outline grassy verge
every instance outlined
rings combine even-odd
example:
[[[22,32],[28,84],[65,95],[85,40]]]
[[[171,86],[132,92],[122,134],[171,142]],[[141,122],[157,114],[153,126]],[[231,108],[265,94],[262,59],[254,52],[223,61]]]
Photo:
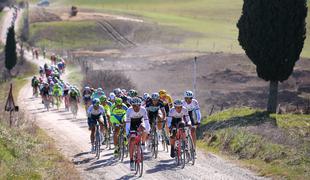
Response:
[[[215,52],[221,51],[235,53],[243,53],[243,51],[240,47],[237,39],[238,35],[238,31],[236,24],[241,14],[243,0],[191,0],[192,1],[184,0],[115,0],[90,0],[86,1],[82,0],[67,0],[60,2],[69,5],[75,4],[74,5],[86,7],[99,10],[107,10],[118,13],[133,14],[142,16],[157,22],[160,24],[177,27],[189,31],[202,33],[203,37],[188,38],[182,45],[185,48]],[[306,38],[305,45],[302,54],[303,57],[310,57],[310,38]],[[310,18],[308,15],[307,19],[308,29],[310,29]],[[308,31],[306,36],[310,37],[310,31]],[[308,0],[308,7],[310,4]]]
[[[0,166],[0,179],[71,179],[69,178],[77,179],[79,178],[77,173],[72,165],[59,154],[54,145],[54,143],[42,130],[35,126],[28,125],[21,128],[16,128],[10,129],[6,126],[0,123],[0,157],[1,161]]]
[[[35,46],[40,47],[45,47],[49,49],[59,50],[68,49],[76,49],[85,47],[92,48],[96,48],[104,46],[109,45],[111,42],[105,38],[104,33],[97,27],[96,23],[91,21],[86,21],[72,22],[60,21],[62,22],[35,23],[31,24],[30,31],[30,40]]]
[[[293,115],[289,114],[285,115],[269,115],[264,112],[258,110],[247,108],[231,109],[213,115],[204,120],[202,124],[202,130],[199,134],[200,138],[198,146],[206,150],[216,153],[220,153],[230,157],[236,157],[243,164],[258,171],[260,175],[271,176],[276,178],[301,179],[308,179],[310,176],[310,160],[309,156],[310,150],[310,143],[309,139],[310,129],[310,115]]]

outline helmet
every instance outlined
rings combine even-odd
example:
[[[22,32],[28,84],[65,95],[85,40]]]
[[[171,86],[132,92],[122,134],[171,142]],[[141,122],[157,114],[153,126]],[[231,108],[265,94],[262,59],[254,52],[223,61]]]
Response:
[[[184,98],[193,98],[193,92],[191,91],[186,91],[184,94]]]
[[[92,101],[92,103],[95,107],[96,106],[100,105],[100,100],[98,98],[94,98]]]
[[[113,90],[114,94],[118,96],[118,95],[122,92],[120,88],[117,88]]]
[[[148,93],[144,93],[143,96],[143,100],[147,100],[150,96]]]
[[[84,89],[86,90],[90,90],[90,87],[89,86],[85,86]]]
[[[136,97],[138,93],[137,92],[136,90],[132,89],[130,89],[128,93],[129,96],[132,97]]]
[[[109,96],[110,99],[114,100],[115,99],[115,95],[112,91]]]
[[[151,96],[152,100],[158,100],[159,98],[159,93],[153,93]]]
[[[37,79],[37,77],[35,76],[32,78]]]
[[[116,98],[115,101],[115,105],[122,105],[123,102],[121,98]]]
[[[125,89],[123,89],[121,90],[123,94],[126,94],[127,92],[127,90]]]
[[[137,97],[135,97],[131,100],[131,104],[134,105],[140,106],[142,103],[141,99]]]
[[[174,101],[174,106],[177,107],[183,106],[182,105],[182,101],[178,99]]]
[[[168,94],[167,93],[167,91],[165,90],[160,90],[159,93],[160,96]]]
[[[107,97],[104,95],[99,98],[101,103],[104,102],[108,101],[107,100]]]
[[[98,92],[102,92],[104,90],[102,88],[98,88],[97,90]]]

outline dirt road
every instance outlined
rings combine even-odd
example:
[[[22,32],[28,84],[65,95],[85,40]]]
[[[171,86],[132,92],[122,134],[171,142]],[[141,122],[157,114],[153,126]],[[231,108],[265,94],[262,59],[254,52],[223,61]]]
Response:
[[[87,128],[87,123],[85,113],[80,107],[77,118],[73,120],[70,112],[65,112],[62,104],[60,110],[53,109],[46,113],[40,98],[36,98],[32,97],[32,89],[27,83],[20,91],[18,102],[21,108],[26,110],[30,116],[35,117],[37,124],[49,134],[56,142],[58,148],[66,157],[70,158],[80,172],[83,179],[136,179],[133,173],[129,171],[129,161],[127,158],[123,164],[114,159],[113,154],[113,150],[103,150],[100,160],[94,159],[94,154],[89,153],[90,147],[89,132]],[[198,150],[198,158],[194,166],[188,165],[183,169],[176,168],[174,160],[170,158],[168,153],[160,151],[158,160],[153,159],[147,154],[145,159],[143,179],[239,179],[264,179],[257,176],[248,170],[241,168],[210,153],[206,154]],[[30,53],[26,53],[26,58],[37,65],[41,65],[48,60],[41,58],[38,60],[33,60]],[[10,23],[10,18],[12,18],[11,12],[8,12],[5,18],[5,23]],[[6,27],[10,26],[7,24],[2,27]],[[67,74],[62,78],[66,79]],[[161,146],[159,149],[162,150]]]

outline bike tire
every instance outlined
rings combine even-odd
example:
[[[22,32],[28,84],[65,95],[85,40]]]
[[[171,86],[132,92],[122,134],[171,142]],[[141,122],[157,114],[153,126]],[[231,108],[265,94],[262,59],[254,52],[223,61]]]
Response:
[[[190,157],[191,157],[190,160],[192,161],[192,165],[196,164],[195,163],[195,150],[192,138],[190,136],[188,139],[189,143]]]
[[[100,127],[97,127],[96,134],[96,141],[95,146],[96,154],[96,158],[99,159],[100,157],[100,133],[98,129]]]
[[[185,144],[186,146],[185,140],[181,140],[181,145],[180,143],[181,147],[180,158],[181,163],[180,161],[181,165],[180,163],[182,170],[185,166],[186,162],[186,157]]]
[[[156,131],[154,133],[154,145],[153,143],[154,149],[154,158],[156,159],[158,155],[158,135]]]

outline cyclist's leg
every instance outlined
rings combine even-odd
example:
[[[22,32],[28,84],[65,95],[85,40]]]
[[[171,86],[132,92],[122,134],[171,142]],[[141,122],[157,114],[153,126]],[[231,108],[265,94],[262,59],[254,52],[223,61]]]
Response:
[[[193,141],[194,146],[196,149],[196,128],[194,124],[191,128],[191,134]]]

